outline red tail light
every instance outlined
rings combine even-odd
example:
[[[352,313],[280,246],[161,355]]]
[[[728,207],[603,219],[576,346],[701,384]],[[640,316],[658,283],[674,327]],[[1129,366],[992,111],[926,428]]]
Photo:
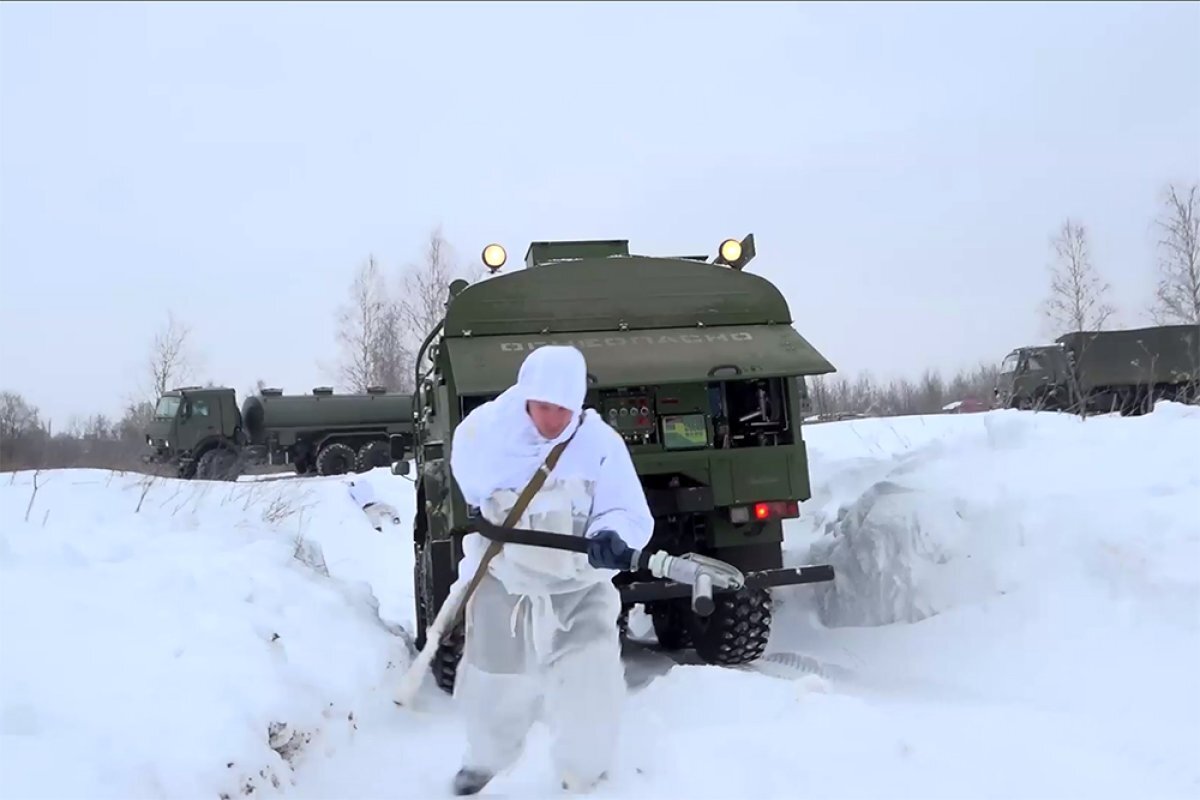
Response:
[[[756,503],[751,507],[742,506],[730,508],[730,520],[736,524],[743,524],[752,520],[761,522],[778,519],[799,518],[798,501],[773,501]]]

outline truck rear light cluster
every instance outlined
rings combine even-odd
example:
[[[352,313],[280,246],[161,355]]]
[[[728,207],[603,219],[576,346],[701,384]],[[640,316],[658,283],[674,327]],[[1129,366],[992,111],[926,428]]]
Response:
[[[743,524],[749,522],[752,518],[756,521],[768,521],[778,519],[799,518],[798,501],[774,501],[757,503],[752,506],[730,507],[730,520],[736,524]]]

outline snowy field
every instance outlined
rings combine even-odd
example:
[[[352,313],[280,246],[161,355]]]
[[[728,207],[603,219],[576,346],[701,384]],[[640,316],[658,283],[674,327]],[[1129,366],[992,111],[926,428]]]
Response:
[[[618,770],[594,796],[616,798],[1200,798],[1200,409],[1162,403],[1152,416],[1088,419],[1011,411],[829,423],[807,427],[815,495],[788,529],[790,563],[834,563],[836,583],[779,590],[770,654],[754,669],[735,670],[676,663],[649,647],[631,646],[626,662],[631,686]],[[447,796],[464,737],[451,700],[428,682],[418,710],[400,711],[389,694],[410,657],[404,630],[412,628],[411,483],[378,469],[370,477],[379,495],[400,510],[403,525],[376,533],[337,477],[204,484],[91,471],[52,471],[0,476],[0,798],[426,798]],[[493,781],[482,796],[561,797],[539,726],[516,770]]]

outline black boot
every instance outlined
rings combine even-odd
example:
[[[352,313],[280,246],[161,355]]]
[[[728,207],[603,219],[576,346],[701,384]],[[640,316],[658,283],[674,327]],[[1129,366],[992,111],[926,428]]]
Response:
[[[453,786],[455,794],[460,796],[477,794],[489,783],[493,776],[485,772],[464,767],[459,770],[454,779]]]

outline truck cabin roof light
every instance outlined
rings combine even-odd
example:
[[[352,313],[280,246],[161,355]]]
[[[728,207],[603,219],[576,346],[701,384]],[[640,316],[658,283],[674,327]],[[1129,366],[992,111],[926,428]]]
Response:
[[[503,246],[493,243],[486,246],[482,252],[482,260],[486,267],[493,273],[500,269],[507,262],[507,254]]]
[[[742,247],[740,242],[734,239],[727,239],[720,244],[719,252],[722,259],[727,263],[733,264],[740,260],[742,253]]]

